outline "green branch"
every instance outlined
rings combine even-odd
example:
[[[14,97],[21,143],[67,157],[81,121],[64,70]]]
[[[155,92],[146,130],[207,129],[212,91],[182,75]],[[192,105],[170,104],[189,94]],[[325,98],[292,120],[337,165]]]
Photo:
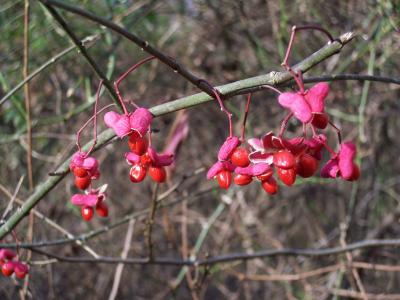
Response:
[[[69,167],[70,157],[55,171],[61,175],[50,177],[36,188],[33,194],[26,200],[25,204],[10,217],[0,228],[0,239],[10,232],[29,212],[44,197],[62,180],[69,171]],[[241,80],[217,87],[224,97],[226,99],[236,94],[240,94],[242,90],[264,85],[278,85],[286,82],[291,79],[291,75],[287,72],[271,72],[267,74]],[[304,73],[311,68],[336,53],[340,52],[341,48],[353,38],[354,34],[350,32],[343,35],[339,38],[340,42],[336,41],[328,44],[293,67],[296,70],[300,70]],[[199,93],[150,108],[151,113],[156,117],[190,107],[196,106],[210,101],[214,99],[205,93]],[[99,134],[97,143],[96,150],[101,148],[115,137],[113,131],[109,129]],[[82,150],[87,150],[93,142],[91,140]]]

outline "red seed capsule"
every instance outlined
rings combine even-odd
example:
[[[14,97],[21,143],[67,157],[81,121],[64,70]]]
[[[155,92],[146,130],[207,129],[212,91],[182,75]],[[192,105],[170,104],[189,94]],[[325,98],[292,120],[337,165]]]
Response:
[[[86,206],[82,206],[81,211],[81,215],[84,220],[89,221],[92,219],[94,212],[92,207]]]
[[[285,169],[277,168],[277,172],[278,176],[285,185],[289,186],[293,185],[296,179],[296,172],[294,168],[290,169]]]
[[[95,208],[97,215],[101,217],[108,217],[108,214],[109,212],[107,204],[103,201],[99,201],[101,202],[98,202]]]
[[[247,185],[252,182],[252,176],[248,175],[238,174],[234,176],[234,183],[237,185],[242,186]]]
[[[290,169],[294,167],[295,165],[295,158],[293,155],[293,154],[286,150],[282,150],[275,153],[274,152],[273,158],[273,162],[276,167],[283,169]]]
[[[313,114],[313,118],[311,124],[316,127],[320,129],[324,129],[327,127],[329,120],[329,118],[327,114],[323,113],[319,113],[317,114]]]
[[[146,175],[146,169],[143,165],[139,164],[136,164],[132,166],[129,173],[130,180],[135,183],[137,183],[143,181]]]
[[[153,181],[158,183],[162,183],[165,182],[166,178],[166,171],[164,167],[150,167],[149,170],[149,174]]]
[[[278,186],[276,180],[272,177],[270,177],[264,181],[262,181],[262,187],[264,190],[266,192],[271,195],[273,195],[277,193],[278,191]]]
[[[231,184],[232,178],[232,173],[226,170],[221,170],[216,176],[219,186],[223,189],[228,189]]]
[[[308,155],[307,153],[300,156],[296,165],[296,173],[300,176],[304,178],[306,178],[310,177],[314,175],[318,168],[318,160],[309,154]]]
[[[247,167],[250,163],[249,156],[248,158],[249,153],[248,152],[245,148],[239,147],[237,147],[233,152],[230,157],[231,162],[236,166],[241,167]]]
[[[140,137],[140,136],[135,130],[130,136],[128,142],[129,147],[132,152],[140,156],[146,153],[148,146],[148,141],[146,137],[147,136]]]
[[[88,175],[85,177],[76,177],[75,179],[75,183],[76,187],[82,190],[84,190],[88,188],[91,182],[90,176]]]

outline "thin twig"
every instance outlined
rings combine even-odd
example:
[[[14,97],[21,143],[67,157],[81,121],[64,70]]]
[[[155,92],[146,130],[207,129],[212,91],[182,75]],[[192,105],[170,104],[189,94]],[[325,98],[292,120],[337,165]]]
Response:
[[[196,261],[196,258],[208,234],[210,229],[217,219],[222,213],[227,205],[225,203],[221,201],[209,218],[203,227],[196,241],[195,245],[193,249],[190,257],[190,261]],[[175,280],[171,283],[172,289],[176,289],[181,283],[182,281],[185,277],[185,275],[189,270],[187,266],[183,267],[185,268],[182,268]],[[195,263],[194,266],[195,266],[199,265]]]
[[[29,191],[32,191],[34,185],[33,178],[32,155],[32,135],[31,112],[31,100],[29,84],[27,81],[24,85],[24,96],[25,100],[26,120],[27,134],[26,138],[27,142],[27,149],[26,153],[27,165],[28,181]],[[24,0],[24,34],[23,65],[23,78],[24,80],[28,77],[29,73],[29,28],[30,0]],[[33,235],[34,217],[33,212],[29,212],[29,219],[27,233],[27,239],[28,243],[31,243],[33,239]],[[29,277],[29,273],[24,280],[23,287],[20,292],[20,296],[21,300],[25,300],[28,291],[30,275]],[[32,257],[32,253],[29,249],[27,252],[26,262],[29,263]]]
[[[39,0],[43,3],[48,7],[51,6],[57,7],[91,20],[108,28],[120,34],[134,43],[139,47],[150,54],[158,58],[162,62],[174,70],[174,71],[182,76],[200,89],[209,95],[214,96],[212,88],[200,80],[202,79],[198,77],[185,68],[174,59],[163,53],[151,45],[146,41],[142,39],[136,35],[128,31],[122,27],[108,20],[101,17],[95,15],[87,11],[77,7],[64,2],[59,1],[47,0]]]
[[[0,106],[3,104],[27,83],[46,69],[68,54],[76,48],[76,45],[72,45],[51,58],[27,76],[13,88],[5,95],[0,99]],[[84,47],[89,48],[94,45],[95,42],[99,39],[100,35],[93,35],[85,38],[80,41],[80,42]]]
[[[129,222],[124,244],[123,249],[121,254],[121,258],[126,259],[128,255],[131,244],[134,229],[135,221],[136,220],[132,219]],[[118,290],[120,283],[124,266],[124,264],[118,264],[115,272],[114,279],[111,291],[108,299],[111,300],[115,300],[118,293]]]
[[[89,54],[87,50],[80,40],[75,34],[69,27],[61,15],[51,6],[46,4],[47,1],[40,0],[44,5],[50,13],[68,35],[75,45],[80,51],[80,52],[85,58],[89,64],[98,76],[100,80],[103,80],[104,85],[107,89],[112,97],[117,106],[121,109],[122,108],[117,95],[113,88],[112,84],[101,70],[97,64]]]
[[[25,103],[26,115],[27,137],[27,144],[28,144],[26,156],[27,160],[27,167],[29,190],[31,191],[33,188],[33,180],[32,157],[32,138],[31,115],[31,100],[30,93],[29,84],[27,81],[24,85],[24,91]],[[23,41],[24,45],[23,52],[23,78],[26,79],[29,74],[29,10],[29,0],[25,0],[24,5],[24,37]]]
[[[4,212],[3,213],[1,220],[2,221],[5,219],[9,212],[10,211],[11,211],[13,207],[13,203],[15,200],[19,191],[25,176],[23,175],[18,182],[14,192],[12,195],[10,194],[11,197],[10,198],[9,196],[10,200]]]
[[[197,266],[214,265],[224,263],[229,263],[237,261],[245,261],[270,257],[281,256],[298,256],[317,257],[331,255],[335,255],[351,251],[376,247],[392,246],[396,247],[400,246],[400,239],[383,239],[381,240],[364,240],[350,244],[344,247],[338,247],[319,249],[301,249],[293,248],[271,249],[250,253],[233,253],[202,259],[189,259],[185,260],[181,259],[160,257],[154,257],[151,261],[147,258],[129,258],[123,259],[119,257],[101,257],[97,258],[79,257],[67,257],[52,253],[36,248],[29,248],[33,251],[51,258],[56,258],[59,262],[72,263],[83,263],[96,264],[100,263],[109,264],[115,264],[120,263],[136,265],[153,265],[176,266]]]
[[[63,234],[70,239],[74,238],[74,235],[50,219],[45,216],[40,212],[35,209],[32,209],[32,211],[35,215],[38,218],[42,220],[56,230]],[[92,249],[88,246],[83,244],[82,240],[73,240],[70,242],[73,242],[80,246],[87,252],[91,255],[96,258],[100,256]],[[4,186],[0,184],[0,189],[5,195],[11,199],[14,198],[14,201],[18,203],[21,206],[24,202],[18,198],[12,195]],[[34,244],[33,242],[31,243],[27,243],[30,244]],[[15,247],[17,246],[15,243]]]
[[[343,269],[349,268],[370,270],[386,272],[400,272],[400,266],[385,265],[381,264],[376,264],[364,262],[354,262],[346,264],[341,263],[328,266],[300,273],[294,274],[244,274],[233,270],[229,270],[228,273],[232,273],[233,275],[237,276],[239,280],[262,281],[297,281],[306,279],[312,277],[319,276],[324,274],[334,272]]]
[[[364,286],[362,282],[359,274],[356,268],[351,268],[351,272],[356,283],[357,287],[360,291],[363,298],[361,299],[365,300],[368,300]],[[340,239],[340,243],[343,248],[347,245],[346,241],[347,231],[348,227],[346,223],[341,223],[340,226],[340,232],[341,230]],[[353,261],[353,257],[350,252],[346,252],[345,254],[347,262],[351,265]]]
[[[17,247],[24,248],[37,248],[53,246],[59,246],[75,242],[80,245],[83,242],[96,237],[100,235],[118,227],[128,222],[132,219],[136,219],[149,213],[149,208],[141,211],[126,215],[123,218],[116,221],[103,227],[85,233],[78,236],[74,236],[71,234],[66,234],[68,238],[49,241],[45,241],[29,243],[19,243]],[[206,194],[209,193],[215,189],[214,187],[201,190],[187,196],[177,198],[167,203],[163,203],[157,204],[161,207],[165,207],[172,206],[185,200],[194,201]],[[8,244],[0,244],[0,248],[16,248],[18,244],[14,243]],[[161,201],[161,197],[156,201]]]
[[[155,182],[152,199],[151,206],[148,219],[147,220],[147,227],[148,225],[147,232],[147,238],[148,254],[148,258],[150,261],[153,260],[153,244],[152,235],[153,227],[155,220],[155,216],[158,204],[157,197],[158,196],[159,184]]]
[[[324,287],[315,287],[314,289],[321,291],[327,292],[331,294],[347,298],[358,299],[364,299],[363,294],[355,291],[342,289],[335,289]],[[374,294],[368,293],[366,295],[369,300],[396,300],[400,299],[400,294]]]

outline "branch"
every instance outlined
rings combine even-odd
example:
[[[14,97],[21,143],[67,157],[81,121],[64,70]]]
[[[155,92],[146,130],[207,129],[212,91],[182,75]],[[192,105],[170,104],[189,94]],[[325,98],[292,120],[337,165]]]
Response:
[[[156,57],[162,62],[203,91],[210,95],[214,100],[214,92],[209,84],[186,69],[174,59],[166,55],[152,46],[146,41],[144,40],[120,26],[114,23],[75,6],[56,0],[40,0],[42,3],[61,8],[71,13],[76,14],[93,21],[94,22],[102,25],[120,34],[137,45],[143,50]],[[340,51],[343,45],[349,42],[355,35],[354,33],[350,32],[343,35],[338,39],[326,46],[333,51],[328,56],[332,55]],[[322,54],[322,53],[317,52],[309,57],[310,59],[307,63],[303,64],[304,69],[301,68],[302,73],[306,71],[316,64],[312,63],[320,58],[321,53],[324,57],[326,53]],[[274,79],[278,82],[283,82],[289,80],[291,77],[290,73],[281,73],[282,77],[278,76]],[[296,71],[300,68],[296,65],[292,69]],[[242,88],[247,88],[246,82],[243,82],[244,86]],[[260,76],[259,80],[263,83],[263,78]],[[258,85],[267,84],[265,83],[255,84]],[[276,74],[270,74],[272,77]],[[273,81],[271,85],[275,85]],[[219,91],[223,93],[224,95],[224,91]]]
[[[29,248],[33,251],[51,258],[56,258],[59,262],[74,263],[86,263],[95,264],[99,263],[112,264],[116,264],[121,263],[135,265],[155,265],[178,266],[206,266],[239,261],[246,261],[256,259],[260,259],[268,257],[283,256],[299,256],[314,257],[331,255],[335,255],[360,249],[387,246],[400,246],[400,239],[383,239],[381,240],[365,240],[349,244],[343,247],[337,247],[321,249],[307,249],[287,248],[266,250],[253,253],[232,253],[224,255],[211,257],[206,259],[189,259],[185,260],[179,259],[158,257],[151,260],[147,258],[131,258],[123,259],[119,257],[102,257],[98,258],[74,257],[66,257],[51,253],[35,248]]]
[[[53,17],[59,24],[64,30],[73,42],[77,48],[79,48],[81,53],[86,59],[89,64],[98,76],[103,82],[104,86],[106,87],[113,99],[117,106],[121,109],[123,109],[119,101],[116,93],[113,88],[113,86],[106,76],[100,69],[96,63],[89,54],[87,50],[78,37],[74,34],[60,14],[51,6],[44,3],[45,1],[40,0],[44,5]]]
[[[67,11],[81,16],[87,19],[91,20],[108,28],[120,34],[137,45],[139,47],[148,53],[158,58],[162,62],[174,70],[174,71],[182,76],[200,89],[208,94],[213,97],[214,97],[213,89],[198,77],[185,68],[181,65],[174,59],[166,55],[151,45],[146,41],[113,22],[93,14],[80,8],[71,5],[60,1],[48,0],[39,0],[47,6],[52,6],[56,7],[61,8]]]
[[[69,171],[69,167],[70,157],[57,169],[55,173],[60,175],[50,177],[43,183],[37,187],[35,191],[26,201],[24,205],[9,218],[5,224],[0,227],[0,240],[13,229],[36,204],[64,178]],[[241,90],[262,85],[276,85],[281,84],[290,80],[291,76],[289,72],[276,72],[274,71],[267,74],[245,79],[217,87],[218,90],[227,98],[240,93]],[[354,37],[354,33],[346,33],[340,37],[340,42],[329,43],[319,50],[293,67],[296,70],[300,70],[304,73],[311,68],[334,54],[339,52],[343,45],[347,43]],[[214,98],[205,93],[200,93],[152,107],[150,110],[155,117],[198,105],[214,100]],[[99,134],[97,143],[95,150],[99,149],[105,145],[116,136],[110,128]],[[93,142],[89,141],[83,148],[83,152],[90,148]]]
[[[400,85],[400,78],[383,76],[370,75],[350,74],[340,74],[336,75],[332,74],[334,75],[328,75],[312,77],[305,78],[303,79],[304,83],[318,82],[327,81],[338,81],[345,80],[345,81],[349,80],[362,81],[360,82],[367,81],[371,81],[389,83]]]

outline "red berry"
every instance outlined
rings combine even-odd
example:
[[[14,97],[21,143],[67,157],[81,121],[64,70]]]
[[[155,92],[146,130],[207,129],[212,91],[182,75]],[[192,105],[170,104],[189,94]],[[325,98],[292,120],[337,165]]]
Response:
[[[143,166],[148,167],[152,162],[152,161],[148,153],[147,152],[140,157],[140,162]]]
[[[271,195],[272,195],[276,194],[278,190],[278,186],[276,180],[272,177],[270,177],[261,183],[264,190],[266,192]]]
[[[81,214],[84,220],[89,221],[92,219],[94,212],[92,207],[86,206],[82,206],[81,210]]]
[[[223,189],[228,189],[231,184],[232,178],[232,173],[226,170],[222,170],[216,175],[219,186]]]
[[[137,183],[143,181],[146,175],[146,168],[142,165],[140,164],[136,164],[132,166],[129,173],[130,179],[132,182]]]
[[[273,162],[276,167],[283,169],[290,169],[294,167],[295,165],[295,158],[293,155],[293,154],[286,150],[282,150],[275,153],[274,152],[273,158]]]
[[[8,277],[12,275],[14,271],[14,263],[11,261],[7,261],[9,262],[4,263],[2,267],[2,274],[3,272],[4,276],[7,276]]]
[[[265,173],[257,176],[257,180],[258,179],[261,181],[265,181],[269,179],[273,174],[273,170],[271,169],[272,170],[268,171]]]
[[[318,160],[309,154],[308,155],[307,153],[300,156],[296,165],[296,173],[301,176],[301,177],[306,178],[313,176],[318,168]]]
[[[233,152],[230,157],[231,162],[236,166],[241,167],[247,167],[250,163],[249,156],[248,158],[249,153],[248,152],[245,148],[239,147],[237,147]]]
[[[146,153],[148,146],[148,141],[146,137],[147,136],[140,137],[140,136],[135,130],[130,136],[128,142],[129,147],[132,152],[140,156]]]
[[[278,168],[277,171],[278,176],[281,180],[282,182],[288,186],[292,186],[296,179],[296,171],[294,168],[290,169],[284,169]]]
[[[242,186],[247,185],[252,182],[252,176],[248,175],[238,174],[234,177],[234,183],[237,185]]]
[[[318,114],[313,114],[312,125],[320,129],[325,129],[328,124],[329,120],[329,117],[324,113],[316,113]]]
[[[76,187],[82,190],[84,190],[90,186],[91,180],[89,175],[85,176],[87,177],[76,177],[75,179],[75,183]]]
[[[73,171],[74,175],[77,177],[85,177],[89,174],[88,173],[84,168],[79,167],[75,167]]]
[[[152,179],[154,182],[161,183],[165,181],[166,179],[166,171],[164,167],[155,167],[153,166],[149,168],[149,174]]]
[[[97,215],[99,215],[101,217],[107,217],[108,215],[108,208],[107,204],[103,201],[99,201],[101,202],[98,202],[95,208]]]

